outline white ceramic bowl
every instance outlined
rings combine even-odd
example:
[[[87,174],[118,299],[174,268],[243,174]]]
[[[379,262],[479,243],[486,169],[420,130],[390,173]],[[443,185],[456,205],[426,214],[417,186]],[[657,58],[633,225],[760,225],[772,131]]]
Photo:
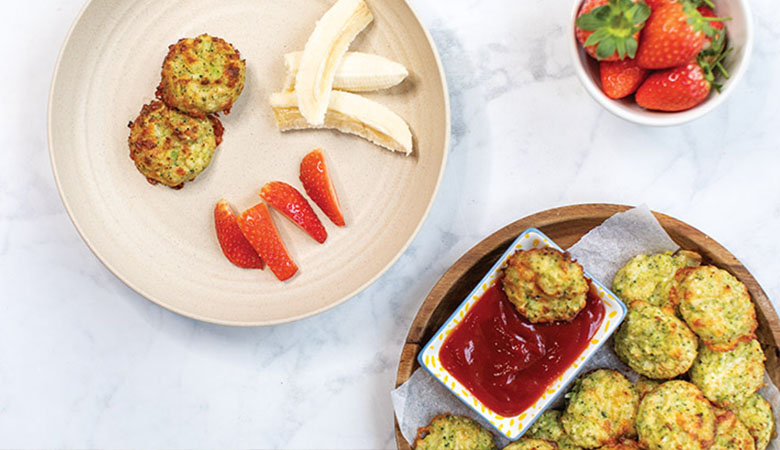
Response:
[[[576,39],[574,25],[582,0],[574,0],[567,28],[570,53],[575,72],[586,89],[595,100],[614,115],[638,124],[653,126],[672,126],[690,122],[703,116],[723,103],[743,77],[748,67],[753,45],[753,23],[748,0],[713,0],[716,6],[715,11],[719,17],[729,17],[733,20],[726,22],[729,44],[734,49],[725,59],[724,64],[731,77],[727,80],[721,80],[723,87],[720,93],[713,91],[703,103],[687,111],[675,112],[658,112],[646,110],[635,103],[633,96],[618,100],[611,99],[604,94],[601,89],[598,65],[596,61],[587,55]]]

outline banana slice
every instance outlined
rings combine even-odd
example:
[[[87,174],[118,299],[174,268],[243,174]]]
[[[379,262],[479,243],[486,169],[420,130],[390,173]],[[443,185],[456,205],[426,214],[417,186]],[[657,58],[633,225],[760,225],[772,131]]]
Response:
[[[342,59],[335,73],[333,84],[333,89],[355,92],[363,92],[380,90],[392,87],[402,82],[408,75],[407,69],[401,64],[378,55],[358,52],[347,52]],[[284,56],[287,73],[284,87],[284,91],[293,91],[295,87],[295,81],[303,52],[292,52]]]
[[[404,152],[407,156],[412,150],[412,135],[406,122],[392,111],[383,105],[358,95],[341,91],[332,91],[324,119],[322,124],[316,125],[312,124],[306,120],[299,109],[296,96],[294,92],[275,93],[270,96],[270,101],[278,127],[281,131],[316,128],[332,128],[343,132],[360,136],[376,144],[393,151]]]
[[[296,94],[301,113],[310,124],[317,125],[323,124],[336,71],[351,42],[374,19],[364,0],[338,0],[322,17],[317,23],[304,48],[296,80]]]

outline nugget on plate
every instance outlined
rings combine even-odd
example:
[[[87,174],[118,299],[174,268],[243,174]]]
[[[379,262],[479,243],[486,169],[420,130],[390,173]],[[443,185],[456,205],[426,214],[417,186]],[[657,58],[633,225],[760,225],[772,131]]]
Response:
[[[170,46],[162,67],[162,78],[157,90],[158,97],[170,106],[192,115],[202,117],[206,115],[223,111],[227,113],[242,92],[245,82],[246,66],[245,61],[241,59],[239,51],[223,39],[203,34],[194,38],[185,38]]]
[[[698,386],[709,400],[719,406],[737,405],[745,401],[749,395],[759,390],[763,384],[765,356],[759,342],[755,339],[748,342],[739,343],[733,350],[722,352],[711,350],[705,346],[701,346],[699,354],[690,371],[691,382]]]
[[[716,433],[714,445],[709,450],[755,450],[755,441],[744,424],[740,421],[732,411],[715,408],[714,410],[716,418]]]
[[[776,420],[769,402],[762,398],[757,392],[748,397],[746,401],[740,405],[730,408],[736,415],[740,422],[744,424],[755,441],[756,450],[763,450],[767,448],[771,439],[776,436]]]
[[[663,383],[662,381],[651,379],[643,375],[640,375],[635,385],[636,390],[640,401],[648,394]]]
[[[703,343],[711,349],[718,351],[732,350],[739,342],[748,341],[755,337],[754,332],[757,328],[756,313],[747,288],[727,271],[711,266],[701,266],[694,268],[685,268],[678,271],[675,276],[677,283],[671,288],[671,295],[679,305],[679,311],[689,326],[701,339]]]
[[[567,395],[568,403],[561,417],[561,421],[565,431],[575,445],[586,448],[596,448],[615,441],[621,436],[633,433],[633,424],[637,413],[638,397],[632,383],[616,370],[600,369],[578,378],[572,389]]]
[[[559,448],[555,443],[546,440],[523,437],[516,441],[510,444],[503,448],[503,450],[558,450]]]
[[[664,383],[645,397],[640,404],[637,416],[636,424],[640,445],[651,450],[685,449],[690,450],[702,450],[710,448],[714,441],[715,433],[715,418],[712,408],[707,400],[696,386],[688,382],[677,380],[672,380]]]
[[[466,450],[489,450],[496,449],[492,434],[476,422],[468,417],[456,416],[449,414],[443,414],[433,418],[429,425],[419,429],[414,445],[415,450],[437,450],[441,449]]]
[[[669,252],[651,255],[643,254],[637,255],[630,260],[614,276],[612,289],[620,298],[627,302],[635,300],[644,300],[656,306],[673,306],[669,301],[670,282],[679,268],[699,266],[702,257],[696,253],[687,251],[680,251],[676,253]]]
[[[637,299],[631,303],[624,322],[615,334],[614,347],[617,356],[638,373],[652,379],[669,379],[688,371],[696,358],[698,342],[695,335],[684,322],[677,318],[670,309],[658,307]]]
[[[599,450],[639,450],[640,448],[637,442],[633,440],[627,439],[621,439],[618,443],[610,444],[600,447]]]
[[[502,281],[504,292],[520,314],[533,323],[542,323],[558,321],[571,321],[585,307],[589,285],[579,264],[571,260],[567,254],[548,247],[538,249],[516,251],[508,260]]]
[[[560,418],[562,413],[558,410],[546,410],[528,430],[525,435],[527,437],[545,440],[555,442],[560,450],[579,450],[582,448],[574,444],[563,428]]]
[[[213,117],[197,118],[182,113],[158,101],[153,101],[149,104],[144,105],[141,112],[134,122],[129,123],[130,133],[128,141],[130,152],[130,158],[134,161],[137,168],[152,184],[160,183],[175,188],[181,188],[185,182],[192,180],[209,165],[215,149],[221,142],[223,129],[219,120]]]

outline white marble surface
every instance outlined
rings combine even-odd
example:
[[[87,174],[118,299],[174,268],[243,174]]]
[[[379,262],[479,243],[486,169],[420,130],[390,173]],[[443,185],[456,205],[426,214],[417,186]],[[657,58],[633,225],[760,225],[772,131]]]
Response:
[[[391,396],[401,345],[418,306],[440,275],[466,250],[493,231],[522,216],[551,207],[582,202],[646,203],[652,208],[675,216],[709,233],[742,260],[780,307],[780,173],[780,50],[779,13],[773,0],[753,0],[757,41],[750,70],[740,87],[718,111],[690,125],[668,129],[641,128],[611,116],[590,99],[573,74],[563,37],[570,1],[412,0],[439,47],[451,89],[453,132],[451,154],[440,194],[427,221],[411,248],[383,278],[355,299],[318,317],[273,328],[235,329],[193,322],[149,303],[122,284],[88,250],[69,221],[55,189],[48,158],[45,127],[47,92],[57,52],[83,0],[41,0],[4,5],[0,44],[4,58],[0,126],[0,447],[130,447],[393,448]]]

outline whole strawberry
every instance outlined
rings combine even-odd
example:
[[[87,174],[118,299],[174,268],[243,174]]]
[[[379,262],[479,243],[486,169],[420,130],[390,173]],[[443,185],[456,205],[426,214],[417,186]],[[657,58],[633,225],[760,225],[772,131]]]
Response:
[[[616,61],[627,57],[634,58],[638,47],[639,33],[650,14],[650,8],[642,1],[637,2],[630,0],[584,0],[576,21],[575,32],[577,38],[589,55],[601,61]]]
[[[637,66],[635,60],[631,59],[611,62],[607,61],[600,62],[600,77],[603,92],[609,97],[615,99],[619,99],[634,93],[643,82],[647,76],[647,70]]]
[[[703,102],[708,96],[711,90],[711,82],[707,80],[706,74],[698,62],[692,60],[689,64],[682,66],[653,73],[648,78],[639,88],[635,96],[637,104],[647,109],[661,111],[673,112],[687,110]]]
[[[712,18],[704,18],[698,10],[695,4],[687,0],[680,1],[663,6],[653,11],[644,28],[641,35],[641,43],[636,55],[637,63],[640,67],[648,69],[665,69],[685,65],[696,57],[703,48],[707,36],[713,37],[717,32],[710,24]]]

